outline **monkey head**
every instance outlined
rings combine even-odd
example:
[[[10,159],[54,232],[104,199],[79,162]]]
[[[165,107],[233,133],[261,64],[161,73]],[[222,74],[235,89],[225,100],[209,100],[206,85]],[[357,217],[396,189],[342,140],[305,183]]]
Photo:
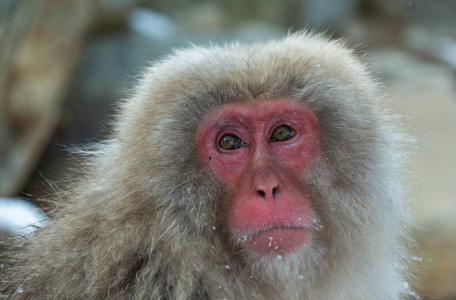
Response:
[[[17,298],[49,299],[400,299],[411,292],[403,287],[408,275],[407,259],[412,238],[405,198],[407,189],[404,183],[409,155],[409,138],[399,120],[387,108],[385,98],[363,63],[343,42],[331,40],[321,35],[302,32],[290,35],[282,40],[244,45],[237,43],[221,46],[194,47],[178,51],[147,68],[131,96],[121,104],[111,138],[97,145],[93,151],[85,151],[86,160],[83,175],[58,194],[61,209],[54,213],[50,224],[27,239],[27,248],[17,255],[17,267],[11,272],[10,289]]]

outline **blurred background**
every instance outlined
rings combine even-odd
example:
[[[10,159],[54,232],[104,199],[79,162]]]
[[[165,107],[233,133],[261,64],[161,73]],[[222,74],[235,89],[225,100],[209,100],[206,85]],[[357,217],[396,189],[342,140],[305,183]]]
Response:
[[[415,233],[420,249],[411,257],[418,265],[416,291],[427,299],[456,299],[456,17],[456,0],[213,0],[0,0],[0,240],[11,234],[26,233],[25,224],[42,220],[50,205],[38,200],[49,194],[79,163],[68,152],[67,147],[97,141],[109,134],[109,123],[119,100],[126,97],[144,66],[170,53],[170,48],[209,42],[221,43],[236,40],[243,42],[262,41],[285,36],[289,30],[308,28],[331,33],[335,38],[344,37],[362,53],[374,74],[384,82],[384,90],[391,96],[393,109],[407,117],[408,131],[418,138],[421,148],[412,195],[415,200],[412,208],[416,223]]]

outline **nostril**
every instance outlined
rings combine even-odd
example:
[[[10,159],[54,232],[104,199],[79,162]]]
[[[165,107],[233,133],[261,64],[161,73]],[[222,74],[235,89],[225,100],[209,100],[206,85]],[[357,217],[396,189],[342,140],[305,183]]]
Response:
[[[274,199],[277,195],[277,189],[275,186],[272,190],[272,196]]]
[[[263,190],[259,190],[258,193],[259,194],[261,198],[266,198],[266,194]]]

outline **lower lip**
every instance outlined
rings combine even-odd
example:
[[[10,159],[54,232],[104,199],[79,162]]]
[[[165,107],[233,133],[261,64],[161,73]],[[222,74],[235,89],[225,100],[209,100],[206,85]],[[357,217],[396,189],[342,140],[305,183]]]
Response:
[[[247,240],[245,246],[254,251],[261,254],[270,254],[277,255],[289,253],[297,251],[300,249],[305,247],[310,240],[311,236],[310,232],[301,228],[278,228],[272,230],[259,233],[254,235]]]

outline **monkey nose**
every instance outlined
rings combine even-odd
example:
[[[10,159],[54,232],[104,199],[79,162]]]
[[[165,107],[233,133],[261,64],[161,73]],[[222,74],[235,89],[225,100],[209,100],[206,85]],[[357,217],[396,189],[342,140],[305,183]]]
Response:
[[[252,177],[251,181],[254,195],[257,199],[265,201],[266,200],[273,200],[277,199],[280,195],[281,186],[279,177],[279,173],[274,166],[270,164],[261,163],[253,166],[249,172]]]
[[[256,186],[256,193],[259,198],[263,200],[273,200],[277,198],[279,193],[279,188],[277,182],[272,182],[274,183],[266,184],[260,184]]]

